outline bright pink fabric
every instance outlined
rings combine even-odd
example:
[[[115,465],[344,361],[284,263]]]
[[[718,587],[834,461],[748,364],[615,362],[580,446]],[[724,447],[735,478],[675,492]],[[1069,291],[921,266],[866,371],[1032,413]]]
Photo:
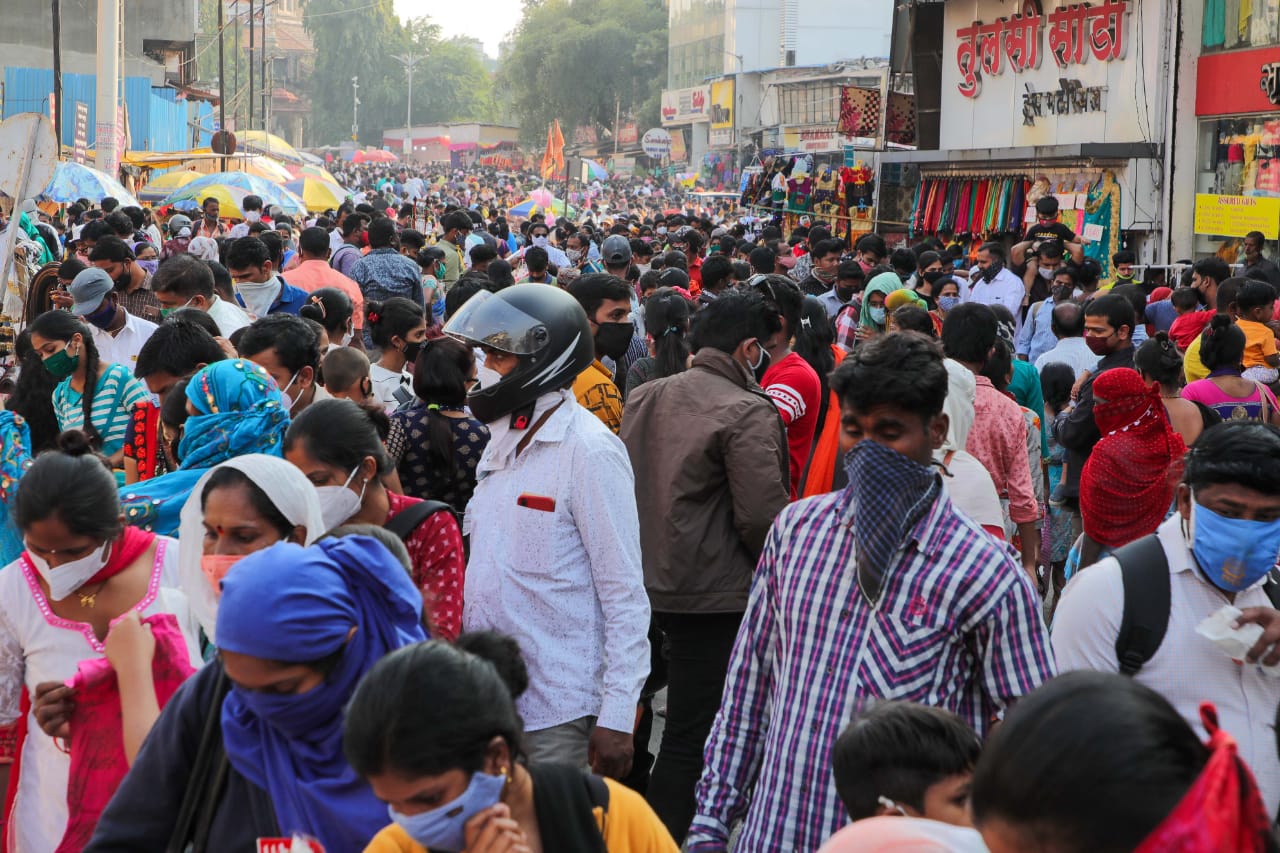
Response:
[[[70,766],[67,799],[69,814],[66,831],[56,853],[77,853],[88,844],[101,814],[128,770],[128,763],[124,752],[122,710],[115,671],[105,656],[81,661],[76,674],[67,684],[76,691],[75,709],[71,721]],[[157,700],[162,709],[178,688],[195,670],[191,664],[188,649],[175,617],[168,613],[157,613],[142,619],[151,629],[156,642],[152,670]]]
[[[977,374],[974,409],[975,417],[964,448],[986,467],[1000,496],[1009,499],[1009,515],[1015,525],[1039,519],[1039,509],[1034,494],[1027,450],[1027,423],[1018,404],[995,388],[987,377]]]

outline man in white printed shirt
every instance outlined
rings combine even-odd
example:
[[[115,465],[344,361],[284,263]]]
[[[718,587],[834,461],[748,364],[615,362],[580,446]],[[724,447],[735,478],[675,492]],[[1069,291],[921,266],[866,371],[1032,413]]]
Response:
[[[449,320],[444,332],[484,351],[486,367],[502,378],[468,395],[471,412],[489,426],[491,437],[478,466],[476,491],[466,510],[464,532],[470,535],[471,553],[465,585],[464,630],[493,629],[516,638],[529,668],[530,687],[517,704],[526,728],[525,749],[531,763],[589,764],[596,773],[620,779],[630,771],[637,701],[649,669],[649,605],[643,580],[633,474],[624,444],[593,414],[578,404],[570,389],[575,377],[594,360],[594,342],[587,316],[574,297],[559,289],[529,283],[475,295]]]

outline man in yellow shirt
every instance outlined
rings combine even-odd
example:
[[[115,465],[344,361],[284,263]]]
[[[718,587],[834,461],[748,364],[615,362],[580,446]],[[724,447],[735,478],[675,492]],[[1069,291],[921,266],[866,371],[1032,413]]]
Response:
[[[582,276],[569,285],[568,290],[582,306],[588,317],[594,337],[596,360],[575,379],[573,390],[579,404],[591,411],[616,434],[621,426],[623,407],[622,397],[612,373],[600,360],[606,356],[615,362],[626,353],[635,331],[631,318],[631,288],[626,281],[606,273],[594,273]]]

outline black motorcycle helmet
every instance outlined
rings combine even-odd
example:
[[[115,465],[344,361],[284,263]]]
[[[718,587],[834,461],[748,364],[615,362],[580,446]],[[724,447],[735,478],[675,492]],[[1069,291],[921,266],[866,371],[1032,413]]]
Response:
[[[467,398],[467,404],[476,418],[489,424],[511,414],[513,429],[527,429],[535,401],[543,394],[568,387],[594,360],[594,339],[586,313],[572,296],[557,287],[538,283],[526,283],[508,287],[496,293],[482,291],[469,299],[447,323],[443,332],[472,346],[492,349],[519,356],[517,367],[495,384],[472,391]]]

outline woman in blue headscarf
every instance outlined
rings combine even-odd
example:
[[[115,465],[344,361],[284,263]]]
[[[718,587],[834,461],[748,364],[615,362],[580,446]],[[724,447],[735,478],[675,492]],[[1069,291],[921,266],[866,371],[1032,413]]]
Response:
[[[179,469],[163,476],[121,487],[122,503],[128,524],[170,536],[178,534],[181,509],[195,485],[206,470],[231,458],[252,453],[282,456],[282,441],[289,424],[288,413],[277,385],[264,368],[246,359],[236,358],[210,364],[196,372],[185,386],[188,416],[178,448]]]
[[[100,820],[88,851],[185,849],[189,841],[199,850],[254,850],[258,839],[287,838],[296,833],[314,838],[328,851],[360,851],[387,822],[387,808],[346,762],[342,741],[343,712],[362,676],[389,651],[423,640],[422,598],[403,566],[381,543],[371,537],[351,536],[325,540],[307,548],[283,542],[243,558],[224,577],[217,623],[221,660],[205,667],[180,688],[160,716],[129,773]],[[193,838],[195,827],[208,827],[200,839]],[[191,811],[190,828],[178,817]]]

